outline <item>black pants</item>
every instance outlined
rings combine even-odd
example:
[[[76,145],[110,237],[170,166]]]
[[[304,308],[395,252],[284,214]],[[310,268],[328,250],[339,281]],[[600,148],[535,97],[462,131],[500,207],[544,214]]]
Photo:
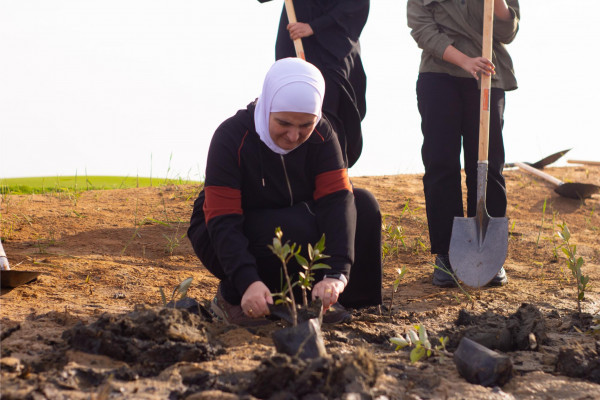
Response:
[[[420,73],[417,83],[418,108],[422,118],[421,126],[424,139],[422,149],[422,158],[425,169],[423,181],[432,254],[448,254],[454,216],[464,217],[461,183],[461,172],[460,155],[462,146],[467,190],[467,217],[476,216],[477,188],[477,169],[479,138],[479,125],[480,91],[475,80],[471,78],[461,78],[439,73]],[[491,92],[488,167],[486,202],[488,213],[493,217],[505,217],[507,203],[505,181],[502,173],[505,159],[502,133],[505,98],[504,90],[493,88]]]
[[[246,212],[244,226],[245,235],[250,240],[249,251],[257,258],[258,272],[261,279],[273,293],[280,292],[285,279],[282,274],[282,264],[266,245],[272,244],[276,227],[281,227],[283,234],[283,240],[301,245],[304,253],[308,243],[313,245],[322,237],[318,230],[315,217],[305,202],[292,207],[280,209]],[[351,269],[349,282],[339,300],[346,307],[360,307],[382,304],[381,215],[377,201],[371,193],[363,189],[354,188],[355,203],[357,210],[357,228],[355,240],[355,259]],[[188,236],[197,255],[207,269],[215,276],[221,280],[220,286],[224,299],[233,304],[239,304],[243,293],[239,293],[225,274],[211,245],[205,222],[188,232]],[[294,260],[289,263],[288,268],[293,280],[297,280],[297,272],[301,269]],[[315,270],[316,282],[321,279],[326,270]],[[327,238],[325,244],[325,254],[327,254]],[[322,262],[327,263],[326,259]]]

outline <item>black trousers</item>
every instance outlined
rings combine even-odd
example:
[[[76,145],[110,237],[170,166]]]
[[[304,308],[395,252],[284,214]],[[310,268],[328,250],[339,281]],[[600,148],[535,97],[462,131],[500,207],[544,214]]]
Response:
[[[462,146],[467,190],[467,217],[476,216],[477,188],[477,170],[479,139],[479,124],[480,92],[476,80],[471,78],[461,78],[439,73],[420,73],[417,83],[417,93],[418,107],[422,120],[421,126],[423,135],[422,158],[425,169],[423,180],[431,249],[432,254],[448,254],[453,220],[455,216],[464,217],[461,181],[461,171],[460,156]],[[502,173],[505,159],[502,133],[505,98],[504,90],[491,88],[488,168],[486,206],[491,217],[505,217],[507,203],[505,181]]]
[[[266,245],[272,244],[276,228],[281,227],[284,241],[301,245],[304,253],[308,243],[314,245],[321,237],[317,227],[316,219],[307,203],[300,203],[295,206],[281,209],[245,212],[244,231],[250,243],[249,251],[257,258],[258,272],[261,279],[273,293],[280,292],[283,286],[282,264]],[[382,304],[381,214],[376,198],[368,190],[354,188],[355,203],[357,210],[357,227],[355,239],[355,257],[350,274],[349,282],[338,302],[347,307],[361,307]],[[243,293],[239,293],[225,274],[210,241],[205,222],[188,231],[188,236],[197,255],[205,267],[220,280],[220,288],[224,298],[232,304],[239,304]],[[293,281],[297,280],[297,273],[301,268],[294,260],[289,262],[288,269]],[[317,283],[328,270],[316,270],[315,275]],[[325,254],[327,254],[327,237],[325,243]]]

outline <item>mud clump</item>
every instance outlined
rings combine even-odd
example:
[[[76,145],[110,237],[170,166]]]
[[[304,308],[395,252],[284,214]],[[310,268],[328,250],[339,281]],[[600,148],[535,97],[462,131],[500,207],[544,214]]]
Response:
[[[456,348],[462,337],[466,337],[488,348],[505,352],[519,350],[536,350],[540,344],[545,344],[549,341],[546,332],[546,323],[543,315],[536,306],[528,304],[522,304],[514,314],[508,317],[487,312],[479,316],[472,315],[465,310],[461,310],[455,325],[467,327],[450,336],[450,343],[449,348]]]
[[[200,316],[179,309],[165,308],[157,310],[144,306],[136,306],[133,312],[123,315],[103,315],[96,321],[88,325],[78,324],[63,333],[63,339],[74,349],[89,353],[104,355],[127,363],[141,376],[155,376],[167,367],[181,361],[198,362],[212,360],[221,351],[220,346],[211,344],[208,337],[205,323]]]
[[[568,347],[562,347],[559,352],[556,367],[557,372],[564,375],[576,378],[584,379],[596,383],[600,383],[600,358],[597,349],[593,349],[588,347],[578,346],[570,346]]]
[[[362,394],[369,398],[369,393],[375,382],[380,372],[374,359],[366,350],[360,349],[353,353],[341,355],[335,354],[331,357],[320,357],[305,361],[296,357],[292,357],[282,354],[278,354],[262,362],[255,372],[255,377],[246,391],[256,397],[266,399],[335,398],[339,397],[344,393],[353,393]]]

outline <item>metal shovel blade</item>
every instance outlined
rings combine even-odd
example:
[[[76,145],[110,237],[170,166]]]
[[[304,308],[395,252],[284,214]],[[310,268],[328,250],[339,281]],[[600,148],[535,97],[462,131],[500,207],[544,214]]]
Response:
[[[546,166],[551,164],[558,160],[559,159],[565,154],[571,150],[572,149],[567,149],[553,154],[544,158],[543,159],[531,164],[530,165],[535,168],[542,169]]]
[[[470,287],[482,287],[491,281],[504,265],[508,248],[508,217],[495,218],[488,216],[487,229],[481,227],[477,217],[468,218],[460,217],[454,217],[449,253],[450,263],[458,279]]]
[[[591,198],[593,194],[600,192],[600,186],[592,184],[580,183],[564,183],[555,187],[554,191],[560,195],[564,197],[575,199],[580,199]]]
[[[0,279],[1,287],[6,288],[15,288],[22,285],[30,282],[36,279],[42,272],[30,271],[8,270],[2,270],[0,273]]]
[[[470,287],[481,287],[486,285],[501,269],[506,258],[508,246],[508,219],[504,217],[490,217],[486,208],[487,170],[487,162],[478,162],[477,200],[477,211],[475,217],[454,217],[449,252],[450,264],[458,279]]]

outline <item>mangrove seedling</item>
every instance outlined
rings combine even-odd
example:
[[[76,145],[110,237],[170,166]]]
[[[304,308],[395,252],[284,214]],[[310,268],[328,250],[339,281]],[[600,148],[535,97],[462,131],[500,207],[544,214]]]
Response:
[[[566,257],[566,262],[567,266],[571,271],[576,281],[577,289],[577,302],[578,312],[581,313],[581,301],[584,299],[586,287],[589,281],[589,276],[583,276],[582,268],[584,261],[582,257],[578,257],[576,253],[577,249],[575,244],[571,245],[570,242],[571,235],[566,223],[565,221],[561,224],[557,224],[560,230],[557,233],[563,242],[561,248]]]
[[[295,299],[293,293],[293,288],[296,284],[292,285],[287,266],[288,262],[296,255],[300,253],[301,247],[294,243],[290,245],[288,240],[284,245],[281,240],[283,234],[280,227],[275,228],[275,236],[273,239],[273,244],[268,246],[271,251],[278,257],[282,264],[285,280],[284,288],[280,294],[281,299],[275,302],[277,303],[285,303],[289,310],[292,317],[293,326],[297,326],[297,312]]]
[[[395,352],[408,346],[414,346],[410,354],[410,359],[412,363],[419,361],[425,357],[430,357],[438,353],[441,354],[447,354],[445,347],[449,340],[448,337],[439,338],[439,344],[432,346],[427,334],[426,329],[423,325],[417,325],[409,330],[405,337],[395,337],[388,339],[392,344],[396,345]]]
[[[396,273],[397,271],[397,276],[392,285],[392,290],[390,303],[389,316],[392,317],[393,306],[394,300],[394,295],[398,288],[401,280],[405,274],[406,272],[406,266],[402,266],[402,268],[397,268]]]

